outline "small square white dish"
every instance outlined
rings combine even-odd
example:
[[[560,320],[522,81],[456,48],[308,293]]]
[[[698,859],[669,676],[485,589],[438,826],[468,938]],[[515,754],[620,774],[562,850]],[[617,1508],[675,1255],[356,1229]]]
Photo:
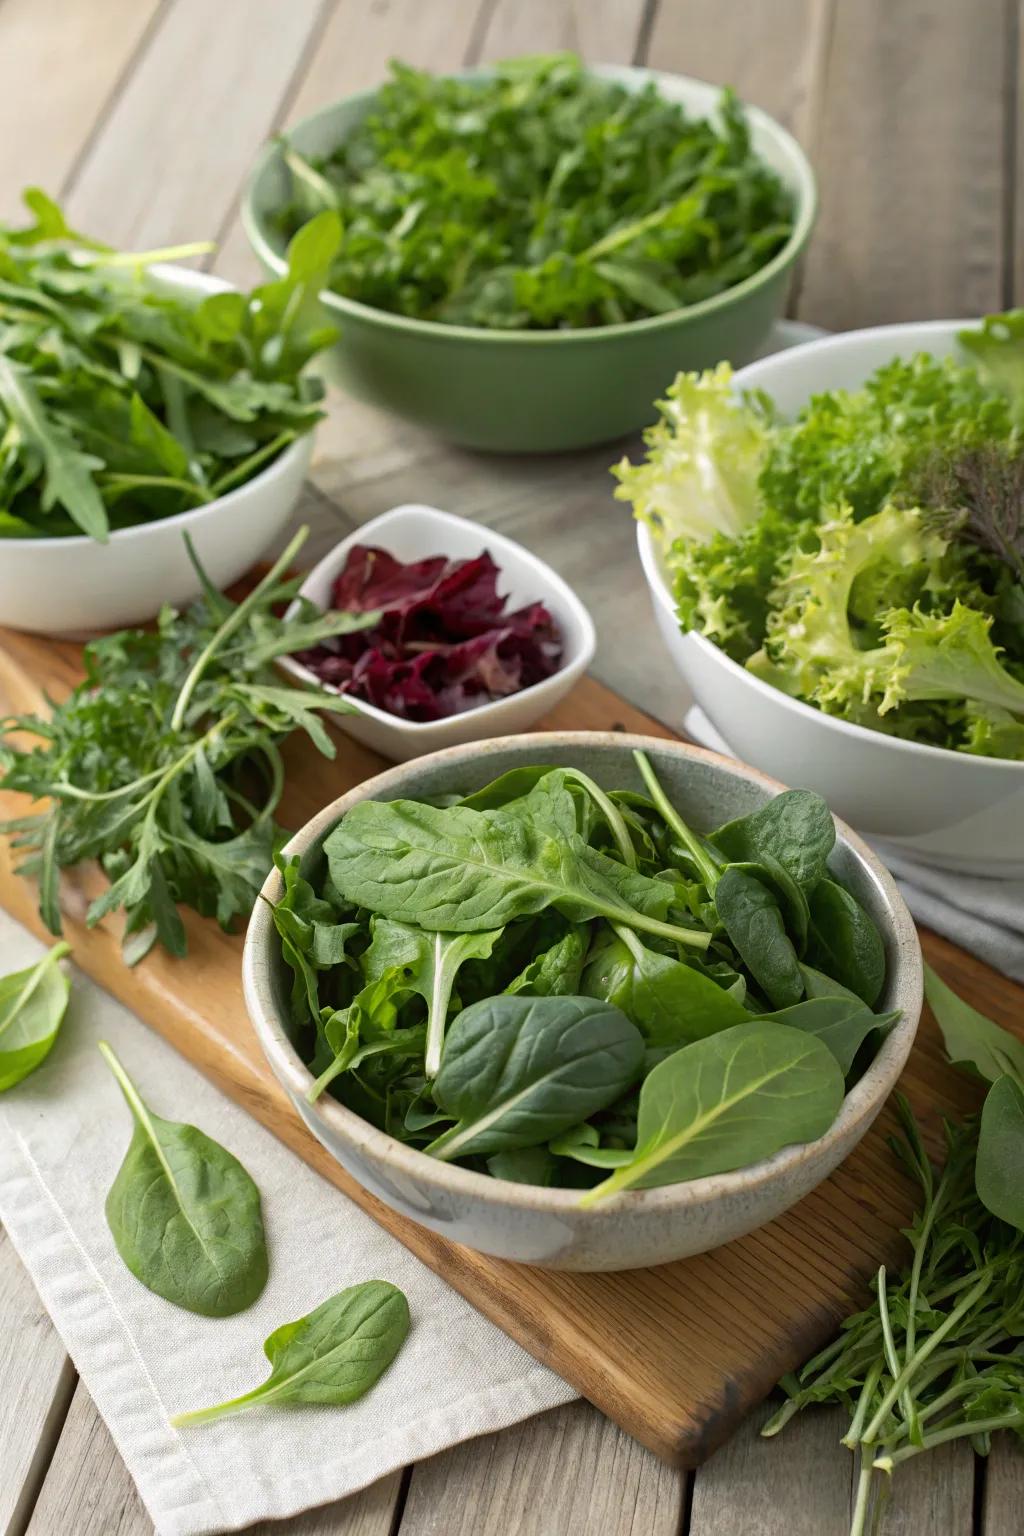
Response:
[[[358,714],[325,717],[336,727],[384,757],[401,762],[447,747],[528,730],[560,701],[591,664],[597,642],[589,612],[566,582],[546,563],[517,542],[475,522],[426,505],[406,503],[367,522],[342,541],[310,571],[299,593],[323,610],[329,606],[333,585],[354,545],[375,545],[406,563],[442,554],[451,559],[475,558],[487,550],[499,568],[498,592],[507,595],[510,612],[537,600],[545,604],[559,629],[563,644],[562,664],[551,677],[509,696],[437,722],[414,722],[399,718],[359,699],[351,700]],[[282,658],[280,666],[303,685],[325,687],[314,673],[293,658]]]

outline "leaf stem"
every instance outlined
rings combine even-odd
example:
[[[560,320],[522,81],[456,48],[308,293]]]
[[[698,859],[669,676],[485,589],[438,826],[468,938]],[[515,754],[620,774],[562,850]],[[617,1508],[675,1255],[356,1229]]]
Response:
[[[652,800],[669,828],[677,835],[693,859],[709,893],[713,894],[719,878],[719,871],[698,838],[685,823],[669,800],[656,776],[648,757],[643,751],[637,750],[633,755]]]

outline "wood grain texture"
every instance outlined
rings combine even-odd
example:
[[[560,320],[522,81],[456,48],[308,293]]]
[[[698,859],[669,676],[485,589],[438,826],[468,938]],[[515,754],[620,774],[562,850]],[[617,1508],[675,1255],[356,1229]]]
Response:
[[[547,0],[498,0],[490,11],[483,34],[480,55],[483,60],[496,60],[520,54],[565,50],[574,51],[589,62],[632,63],[640,40],[647,7],[646,0],[562,0],[561,4]]]
[[[85,1387],[78,1384],[47,1474],[27,1529],[27,1536],[57,1536],[57,1532],[71,1536],[152,1536],[153,1526],[106,1426],[97,1411]]]
[[[821,196],[820,219],[805,262],[799,312],[803,319],[834,329],[913,319],[969,316],[1000,308],[1003,290],[1005,193],[1009,170],[1006,158],[1008,8],[1004,0],[900,0],[860,0],[836,6],[822,93],[821,141],[815,146]]]
[[[20,191],[26,185],[39,185],[58,196],[92,132],[160,10],[160,0],[67,0],[4,0],[0,7],[0,219],[21,220]]]
[[[620,1431],[600,1420],[586,1404],[574,1403],[536,1417],[503,1432],[467,1443],[414,1467],[400,1530],[401,1536],[571,1536],[589,1536],[593,1533],[618,1536],[676,1536],[682,1527],[687,1475],[670,1469]]]
[[[186,913],[190,950],[187,967],[161,953],[129,972],[120,960],[115,920],[88,931],[81,920],[98,878],[86,872],[65,884],[66,929],[79,965],[161,1033],[221,1086],[536,1356],[552,1366],[623,1428],[676,1465],[696,1465],[721,1443],[781,1376],[828,1336],[882,1259],[902,1247],[896,1233],[911,1212],[910,1191],[895,1174],[884,1137],[893,1125],[888,1111],[832,1179],[777,1222],[711,1255],[628,1275],[562,1275],[500,1262],[449,1243],[386,1209],[354,1183],[308,1134],[260,1055],[242,1004],[238,970],[241,941]],[[332,764],[293,741],[283,821],[292,826],[380,766],[374,756],[349,741]],[[0,640],[0,684],[16,704],[32,703],[40,683],[58,697],[77,674],[78,648],[7,633]],[[936,1030],[925,1026],[904,1078],[902,1088],[937,1140],[940,1113],[961,1112],[975,1100],[972,1085],[944,1064]],[[549,727],[630,729],[665,736],[665,730],[596,683],[585,680],[547,721]],[[979,1004],[994,990],[996,1018],[1019,1027],[1021,991],[947,945],[931,949],[950,982]],[[9,854],[0,863],[0,903],[37,929],[33,890],[11,870]]]
[[[983,1490],[979,1536],[1018,1536],[1024,1523],[1024,1444],[1007,1435],[996,1437],[983,1469]]]
[[[75,1373],[65,1350],[11,1244],[0,1227],[0,1536],[21,1536],[43,1480],[75,1387]]]
[[[273,127],[276,110],[327,0],[216,0],[177,0],[163,15],[103,128],[81,164],[68,200],[70,217],[81,227],[127,249],[145,249],[214,237],[230,209],[257,149]]]

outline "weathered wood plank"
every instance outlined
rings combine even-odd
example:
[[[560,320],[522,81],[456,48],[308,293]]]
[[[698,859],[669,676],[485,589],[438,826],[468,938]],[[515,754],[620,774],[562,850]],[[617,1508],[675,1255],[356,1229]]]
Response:
[[[944,1536],[971,1536],[973,1525],[975,1458],[968,1443],[956,1443],[924,1454],[900,1466],[893,1478],[889,1497],[879,1527],[879,1536],[922,1536],[926,1533],[940,1533]]]
[[[76,1379],[70,1360],[6,1234],[0,1227],[0,1536],[20,1536],[39,1490],[70,1403]]]
[[[124,247],[142,249],[215,236],[225,220],[256,150],[274,124],[278,108],[326,0],[292,0],[285,6],[274,0],[178,0],[160,21],[130,78],[78,171],[69,198],[70,214],[80,225]]]
[[[787,126],[805,145],[812,142],[833,0],[774,0],[770,6],[751,6],[747,0],[674,0],[659,6],[650,37],[645,62],[654,67],[732,86],[743,99],[763,108]]]
[[[0,219],[18,219],[21,188],[34,183],[57,195],[160,9],[160,0],[92,0],[85,6],[78,0],[5,0],[0,7]]]
[[[687,1476],[671,1470],[585,1404],[572,1404],[540,1416],[504,1432],[474,1441],[415,1466],[398,1536],[541,1536],[673,1536],[681,1529]]]
[[[524,53],[571,50],[590,62],[630,62],[634,59],[647,7],[644,0],[562,0],[561,4],[546,0],[498,0],[488,18],[482,41],[481,57],[486,60],[500,59]]]
[[[1019,1536],[1024,1518],[1024,1446],[1009,1435],[1003,1434],[994,1439],[992,1450],[984,1468],[984,1488],[980,1527],[977,1536]]]
[[[833,329],[919,318],[968,316],[999,308],[1003,289],[1004,192],[1008,170],[1005,153],[1007,7],[1002,0],[976,0],[965,6],[943,0],[905,0],[897,7],[884,0],[858,0],[858,4],[837,6],[828,54],[817,159],[822,213],[805,265],[799,309],[800,317]]]

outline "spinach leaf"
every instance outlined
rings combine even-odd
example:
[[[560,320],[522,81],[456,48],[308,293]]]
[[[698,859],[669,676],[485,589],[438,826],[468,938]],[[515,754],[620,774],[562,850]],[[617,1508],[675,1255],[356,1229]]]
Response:
[[[747,1020],[751,1016],[740,1001],[697,970],[677,960],[649,949],[628,929],[616,928],[595,945],[583,975],[581,990],[585,995],[600,998],[620,1008],[642,1033],[648,1047],[677,1047]]]
[[[633,1161],[634,1153],[631,1148],[601,1147],[598,1129],[589,1123],[584,1123],[569,1130],[549,1143],[549,1150],[555,1155],[569,1158],[586,1166],[602,1169],[622,1167]]]
[[[304,1317],[275,1329],[263,1346],[272,1368],[270,1375],[258,1388],[218,1405],[177,1415],[169,1421],[174,1428],[216,1420],[255,1407],[288,1404],[346,1405],[364,1396],[392,1363],[407,1336],[410,1323],[408,1303],[404,1293],[386,1281],[372,1280],[346,1288]]]
[[[487,1171],[493,1177],[514,1182],[546,1187],[554,1183],[555,1161],[550,1150],[542,1146],[532,1146],[510,1151],[496,1153],[487,1159]]]
[[[373,978],[381,964],[403,966],[407,986],[424,999],[428,1007],[424,1068],[427,1079],[435,1077],[439,1071],[448,1012],[457,972],[464,961],[489,957],[503,930],[499,927],[488,931],[464,933],[427,933],[403,923],[377,918],[373,926],[373,939],[365,960],[367,975]]]
[[[761,1019],[801,1029],[823,1041],[835,1057],[845,1078],[850,1073],[857,1053],[864,1041],[876,1029],[885,1034],[898,1021],[900,1014],[898,1010],[876,1016],[858,997],[832,997],[809,999],[773,1013],[761,1015]]]
[[[636,749],[633,756],[655,808],[687,854],[709,894],[713,894],[724,862],[717,850],[687,825],[663,789],[646,754]]]
[[[672,889],[592,850],[579,836],[553,837],[526,820],[459,806],[441,809],[413,801],[398,800],[388,802],[362,801],[352,808],[324,842],[333,881],[345,898],[381,914],[431,930],[466,932],[497,928],[516,918],[553,907],[572,922],[604,916],[705,949],[710,935],[664,921],[672,902]]]
[[[730,865],[719,878],[715,891],[715,902],[719,917],[730,940],[756,981],[777,1008],[788,1007],[802,999],[804,984],[796,952],[787,934],[781,911],[761,866],[756,865]]]
[[[677,1050],[648,1075],[641,1089],[636,1150],[631,1161],[580,1200],[585,1207],[621,1190],[649,1188],[742,1168],[771,1156],[789,1144],[815,1140],[831,1126],[842,1102],[844,1088],[841,1070],[827,1046],[810,1035],[777,1023],[748,1022]]]
[[[472,1005],[457,1017],[450,1028],[441,1069],[433,1087],[436,1100],[458,1122],[424,1149],[442,1160],[497,1153],[541,1144],[614,1102],[640,1075],[643,1059],[643,1038],[620,1010],[595,1000],[581,997],[538,997],[504,995]]]
[[[421,1058],[425,1045],[425,1030],[421,1028],[398,1029],[399,1008],[412,994],[406,966],[398,964],[381,971],[361,990],[347,1007],[337,1010],[323,1009],[320,1018],[321,1041],[329,1057],[324,1066],[319,1055],[312,1064],[320,1072],[305,1096],[312,1104],[338,1076],[355,1069],[372,1055],[399,1054],[414,1060]]]
[[[811,890],[827,873],[827,862],[835,843],[835,824],[826,803],[818,794],[805,790],[788,790],[776,796],[755,812],[727,823],[711,834],[711,840],[732,863],[760,863],[768,856],[778,861],[805,890]]]
[[[69,1001],[70,982],[58,963],[71,952],[67,943],[57,943],[37,964],[0,979],[0,1092],[10,1088],[25,1078],[41,1064],[54,1045]]]
[[[319,1022],[322,1003],[319,990],[321,973],[352,962],[346,951],[352,941],[364,931],[359,922],[340,922],[336,913],[328,902],[316,896],[310,884],[300,874],[300,859],[278,860],[285,888],[282,896],[272,907],[273,922],[281,940],[282,956],[294,975],[290,1011],[292,1024],[297,1027]]]
[[[831,977],[801,961],[800,970],[804,981],[805,995],[807,999],[842,997],[848,998],[858,1002],[862,1002],[858,995]]]
[[[590,939],[589,931],[585,924],[569,925],[562,937],[547,949],[542,951],[518,973],[504,990],[510,994],[526,993],[535,996],[566,996],[579,994],[581,990],[580,982]]]
[[[975,1174],[978,1198],[992,1214],[1024,1232],[1024,1087],[1019,1079],[1005,1074],[996,1080],[986,1096],[980,1120]]]
[[[232,1315],[250,1306],[265,1288],[268,1266],[259,1191],[239,1160],[194,1126],[164,1120],[149,1111],[106,1041],[99,1046],[131,1110],[134,1124],[131,1144],[106,1200],[106,1218],[117,1249],[129,1270],[150,1290],[185,1309],[212,1318]]]
[[[982,1077],[993,1083],[1009,1072],[1024,1081],[1024,1043],[1016,1036],[979,1012],[951,990],[927,963],[924,968],[926,998],[934,1013],[942,1034],[949,1059],[954,1065],[970,1067]]]
[[[870,1006],[875,1003],[884,985],[886,965],[882,939],[872,920],[851,894],[835,881],[824,879],[809,896],[810,928],[807,957],[812,965],[834,976]]]

